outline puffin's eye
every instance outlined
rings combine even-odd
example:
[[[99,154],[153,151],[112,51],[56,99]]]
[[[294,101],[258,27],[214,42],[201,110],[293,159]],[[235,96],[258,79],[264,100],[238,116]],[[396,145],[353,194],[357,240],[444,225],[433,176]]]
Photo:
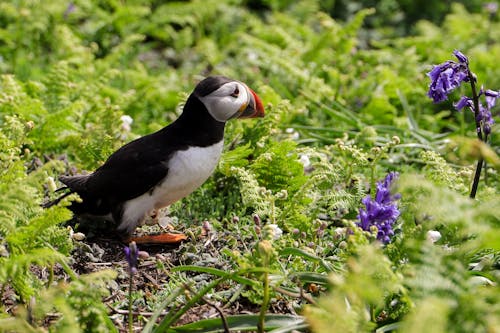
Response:
[[[236,86],[235,90],[229,95],[235,98],[237,98],[239,94],[239,88],[237,87]]]

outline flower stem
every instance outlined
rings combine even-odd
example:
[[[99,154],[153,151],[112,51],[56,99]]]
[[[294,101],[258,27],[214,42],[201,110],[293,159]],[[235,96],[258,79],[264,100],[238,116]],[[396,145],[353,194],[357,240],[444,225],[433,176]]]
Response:
[[[483,137],[482,131],[481,129],[481,125],[478,119],[477,114],[479,111],[479,98],[476,87],[475,82],[475,78],[469,68],[467,70],[469,81],[471,85],[474,107],[474,117],[476,129],[477,136],[480,141],[486,142],[487,137]],[[472,185],[470,194],[470,198],[473,199],[475,198],[477,190],[484,161],[481,156],[478,160]]]
[[[133,275],[130,271],[129,278],[129,282],[128,301],[128,327],[129,333],[132,333],[133,331],[133,320],[132,301],[132,297],[133,279]]]
[[[479,95],[478,95],[475,83],[475,78],[470,70],[471,69],[467,69],[469,81],[470,81],[473,99],[474,107],[474,118],[476,127],[476,131],[478,139],[484,142],[481,127],[480,123],[478,119],[477,114],[479,111]]]
[[[264,291],[263,300],[260,311],[258,325],[257,324],[258,333],[264,333],[265,331],[264,323],[265,321],[265,317],[269,303],[270,294],[269,291],[269,275],[267,271],[266,271],[263,276],[264,280],[264,287],[263,285]]]

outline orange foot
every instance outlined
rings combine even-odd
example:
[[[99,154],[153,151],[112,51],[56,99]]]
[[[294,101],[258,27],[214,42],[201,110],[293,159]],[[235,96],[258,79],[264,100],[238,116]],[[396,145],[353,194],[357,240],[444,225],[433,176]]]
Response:
[[[137,244],[149,244],[153,245],[166,244],[178,244],[183,241],[187,239],[186,235],[178,233],[164,233],[156,235],[145,235],[133,237],[130,237],[124,240],[127,244],[133,241]]]

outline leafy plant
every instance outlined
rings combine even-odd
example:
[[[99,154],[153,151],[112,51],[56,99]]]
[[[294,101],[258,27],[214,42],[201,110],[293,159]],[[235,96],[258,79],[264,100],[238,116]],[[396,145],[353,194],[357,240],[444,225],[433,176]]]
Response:
[[[70,2],[58,0],[49,2],[18,1],[0,3],[0,279],[0,328],[10,331],[101,332],[119,330],[126,315],[146,332],[255,330],[328,332],[334,329],[349,331],[402,331],[483,332],[495,330],[498,324],[499,223],[498,218],[498,125],[481,118],[488,126],[488,143],[471,140],[473,112],[453,113],[451,101],[460,101],[459,89],[447,92],[449,99],[437,105],[425,98],[431,66],[448,58],[450,50],[460,49],[468,60],[459,55],[456,64],[463,72],[469,64],[484,87],[500,87],[498,11],[485,0],[459,4],[382,1],[218,1],[165,2],[150,0],[128,2],[83,0]],[[227,123],[224,154],[214,176],[192,195],[170,207],[169,221],[190,236],[177,250],[139,260],[131,289],[127,275],[104,271],[86,275],[73,269],[75,239],[62,223],[71,218],[65,201],[45,211],[39,205],[55,196],[58,175],[95,170],[118,147],[140,135],[156,131],[175,119],[196,81],[209,74],[223,74],[249,83],[265,103],[266,117],[255,122]],[[393,170],[401,175],[392,193],[401,193],[390,242],[377,242],[374,228],[358,228],[370,203],[388,204],[377,198],[377,182]],[[478,156],[486,161],[477,201],[466,197]],[[199,306],[208,306],[218,318],[202,319]],[[114,252],[112,269],[122,272],[115,261],[127,264]],[[193,312],[197,315],[192,323],[184,323]],[[238,315],[242,308],[255,314]],[[105,298],[111,287],[114,298]],[[127,289],[133,292],[127,304]]]

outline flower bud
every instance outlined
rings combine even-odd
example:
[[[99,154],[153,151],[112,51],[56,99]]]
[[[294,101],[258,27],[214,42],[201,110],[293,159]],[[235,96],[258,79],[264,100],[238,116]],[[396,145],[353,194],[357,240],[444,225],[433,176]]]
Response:
[[[25,126],[28,131],[32,130],[35,126],[35,123],[34,122],[30,120],[31,121],[27,121],[25,124]]]
[[[277,194],[276,192],[276,197],[277,199],[286,200],[288,196],[288,194],[287,190],[283,189],[284,190],[280,190]]]
[[[253,218],[255,225],[260,226],[261,224],[261,220],[259,215],[255,214],[254,213]]]
[[[53,177],[49,176],[48,178],[47,176],[47,185],[50,192],[55,192],[57,190],[57,186]]]
[[[261,234],[261,230],[260,226],[256,225],[254,228],[255,231],[257,235],[260,235]]]
[[[202,224],[202,236],[208,236],[212,230],[212,227],[209,221],[205,220]]]
[[[129,266],[129,273],[134,275],[137,271],[138,251],[139,253],[136,243],[133,241],[129,243],[129,246],[124,248],[125,255]]]
[[[261,257],[268,258],[272,255],[273,251],[272,243],[268,240],[263,240],[258,243],[258,251]]]

